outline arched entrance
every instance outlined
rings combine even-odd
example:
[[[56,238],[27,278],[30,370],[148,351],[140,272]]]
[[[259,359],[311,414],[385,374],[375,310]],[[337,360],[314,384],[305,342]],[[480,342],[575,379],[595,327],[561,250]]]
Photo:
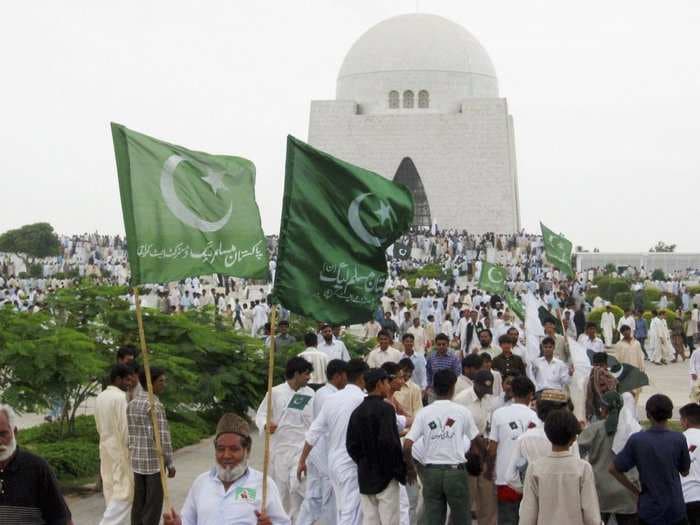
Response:
[[[413,162],[409,157],[405,157],[401,162],[395,174],[393,180],[406,186],[411,192],[414,199],[415,206],[413,224],[420,227],[428,227],[432,226],[430,208],[424,188],[419,174]]]

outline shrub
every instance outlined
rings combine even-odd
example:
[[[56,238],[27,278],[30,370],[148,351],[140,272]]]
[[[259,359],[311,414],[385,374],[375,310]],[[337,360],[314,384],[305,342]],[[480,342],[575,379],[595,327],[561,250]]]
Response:
[[[594,281],[597,287],[597,295],[608,301],[614,301],[615,296],[620,293],[630,292],[630,285],[627,280],[620,278],[616,278],[605,275],[600,277],[599,277]]]
[[[603,312],[607,310],[604,306],[599,308],[596,308],[591,311],[588,316],[587,321],[595,323],[600,329],[600,322]],[[611,307],[616,322],[624,315],[624,311],[620,307],[613,304]]]
[[[98,445],[90,441],[79,438],[73,438],[51,443],[36,443],[27,445],[27,448],[47,461],[54,471],[58,479],[62,480],[92,476],[98,473],[100,464]]]
[[[650,310],[654,308],[661,297],[661,291],[656,288],[648,287],[644,289],[644,307],[646,310]]]
[[[409,286],[414,285],[415,287],[416,279],[424,277],[431,279],[446,280],[450,278],[450,276],[444,272],[442,266],[438,263],[431,263],[433,264],[428,264],[418,269],[407,272],[402,272],[401,276],[408,280]]]
[[[99,440],[93,416],[79,416],[76,420],[75,435],[68,439],[59,439],[60,432],[58,423],[46,423],[27,429],[20,430],[18,434],[18,443],[45,459],[53,469],[61,482],[97,475],[99,471]],[[180,411],[167,414],[174,450],[194,444],[215,432],[215,424],[192,412]]]
[[[623,309],[628,309],[632,308],[633,304],[633,296],[632,292],[618,292],[614,297],[613,303]]]
[[[687,289],[688,293],[692,296],[699,294],[700,294],[700,286],[688,286]]]
[[[651,275],[651,279],[655,281],[662,281],[666,280],[666,277],[664,273],[661,269],[654,269]]]

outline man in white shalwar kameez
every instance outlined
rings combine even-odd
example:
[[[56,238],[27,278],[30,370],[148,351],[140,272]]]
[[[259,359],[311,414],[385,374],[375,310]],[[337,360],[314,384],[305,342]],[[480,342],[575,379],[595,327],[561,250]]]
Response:
[[[334,525],[336,521],[336,510],[335,499],[331,482],[328,463],[328,449],[326,436],[322,435],[316,443],[308,457],[305,496],[295,525],[311,525],[318,522],[322,525]],[[347,363],[341,359],[331,360],[326,371],[328,383],[315,392],[313,404],[314,420],[318,417],[326,401],[336,393],[344,388],[347,383]]]
[[[600,324],[605,346],[608,347],[612,346],[613,342],[613,331],[615,327],[615,319],[611,306],[608,305],[605,312],[602,314]]]
[[[285,368],[286,381],[272,388],[272,407],[270,453],[270,475],[277,485],[285,510],[294,522],[304,497],[291,482],[296,465],[304,443],[304,437],[313,419],[313,405],[314,391],[307,386],[313,366],[302,357],[296,356],[288,361]],[[262,434],[265,430],[267,411],[267,394],[259,406],[255,421]]]
[[[666,364],[672,359],[674,354],[670,341],[670,337],[665,318],[665,311],[660,311],[658,317],[656,314],[651,320],[648,335],[648,340],[652,349],[650,359],[656,364]],[[657,314],[654,310],[652,313]]]
[[[299,479],[307,469],[306,461],[310,453],[322,437],[326,435],[328,450],[328,467],[335,497],[337,512],[337,525],[362,525],[361,501],[358,482],[357,465],[347,453],[346,438],[350,416],[365,398],[363,373],[370,368],[362,359],[353,359],[348,362],[348,384],[344,389],[329,397],[306,434],[306,440],[297,470]]]
[[[95,420],[99,437],[100,471],[103,484],[103,495],[105,499],[106,508],[100,525],[125,525],[129,523],[133,496],[133,477],[128,446],[127,403],[126,391],[128,388],[132,370],[124,364],[115,364],[110,373],[110,385],[97,396],[95,404]]]

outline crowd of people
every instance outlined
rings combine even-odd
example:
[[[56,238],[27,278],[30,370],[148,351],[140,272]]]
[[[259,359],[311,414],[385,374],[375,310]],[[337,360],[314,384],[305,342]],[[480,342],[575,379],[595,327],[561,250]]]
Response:
[[[304,350],[285,364],[285,381],[273,388],[270,415],[264,398],[254,419],[259,432],[271,433],[270,475],[266,507],[262,509],[263,475],[249,465],[253,429],[245,419],[228,413],[219,420],[214,441],[213,468],[194,480],[182,510],[164,509],[161,476],[176,476],[166,413],[158,397],[167,386],[165,369],[150,369],[165,470],[162,474],[146,391],[147,376],[136,366],[134,349],[120,348],[108,385],[96,400],[95,417],[100,440],[101,475],[106,507],[101,523],[157,524],[162,517],[167,525],[232,522],[260,524],[419,525],[469,524],[473,518],[480,524],[606,523],[613,514],[618,523],[700,523],[700,473],[694,451],[700,440],[700,353],[694,352],[699,323],[698,299],[690,296],[682,272],[663,283],[651,283],[644,269],[626,271],[638,288],[654,284],[681,298],[682,326],[668,326],[662,303],[646,323],[641,311],[629,309],[617,321],[608,306],[599,323],[590,322],[586,293],[598,270],[579,272],[570,280],[544,262],[541,236],[526,235],[471,235],[455,232],[411,233],[399,241],[404,251],[389,259],[389,278],[372,320],[359,328],[319,324],[317,331],[304,334]],[[43,278],[18,277],[12,257],[0,257],[0,301],[22,311],[41,310],[49,293],[72,284],[71,271],[112,285],[128,282],[125,245],[120,239],[95,235],[61,239],[63,255],[43,261]],[[207,276],[153,286],[143,294],[144,304],[170,314],[213,305],[234,328],[264,339],[269,347],[269,284]],[[660,365],[689,357],[691,395],[696,401],[681,408],[684,436],[667,428],[673,407],[667,396],[653,395],[644,407],[652,427],[643,431],[636,417],[640,388],[625,390],[609,367],[611,357],[642,372],[649,361]],[[14,415],[9,407],[0,407],[0,518],[5,518],[2,491],[10,487],[1,474],[20,459],[44,466],[33,471],[55,497],[25,505],[47,523],[68,523],[71,515],[42,460],[16,447]],[[508,288],[524,301],[528,315],[513,311],[504,297],[477,289],[484,259],[502,264],[508,270]],[[377,345],[366,355],[352,358],[341,337],[345,330]],[[281,348],[296,342],[288,332],[289,313],[280,306],[275,344]],[[441,265],[442,276],[407,282],[405,273],[432,262]],[[275,271],[274,240],[270,241],[271,276]]]

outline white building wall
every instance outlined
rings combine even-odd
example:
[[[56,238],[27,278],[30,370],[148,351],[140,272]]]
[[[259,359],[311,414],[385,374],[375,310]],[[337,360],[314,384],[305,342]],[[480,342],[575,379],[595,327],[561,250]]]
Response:
[[[447,114],[422,113],[417,109],[396,114],[358,114],[357,104],[352,101],[312,101],[311,106],[309,137],[310,144],[337,157],[392,179],[402,159],[407,156],[412,159],[421,177],[430,206],[432,219],[441,227],[465,229],[474,233],[489,232],[513,232],[520,229],[512,122],[507,110],[506,100],[501,98],[471,98],[461,101],[460,112]]]
[[[637,268],[644,267],[648,272],[659,268],[665,273],[676,271],[693,270],[700,269],[700,254],[686,253],[656,253],[650,252],[628,253],[602,253],[576,252],[577,268],[580,271],[592,268],[605,267],[608,263],[617,266],[631,266]]]

